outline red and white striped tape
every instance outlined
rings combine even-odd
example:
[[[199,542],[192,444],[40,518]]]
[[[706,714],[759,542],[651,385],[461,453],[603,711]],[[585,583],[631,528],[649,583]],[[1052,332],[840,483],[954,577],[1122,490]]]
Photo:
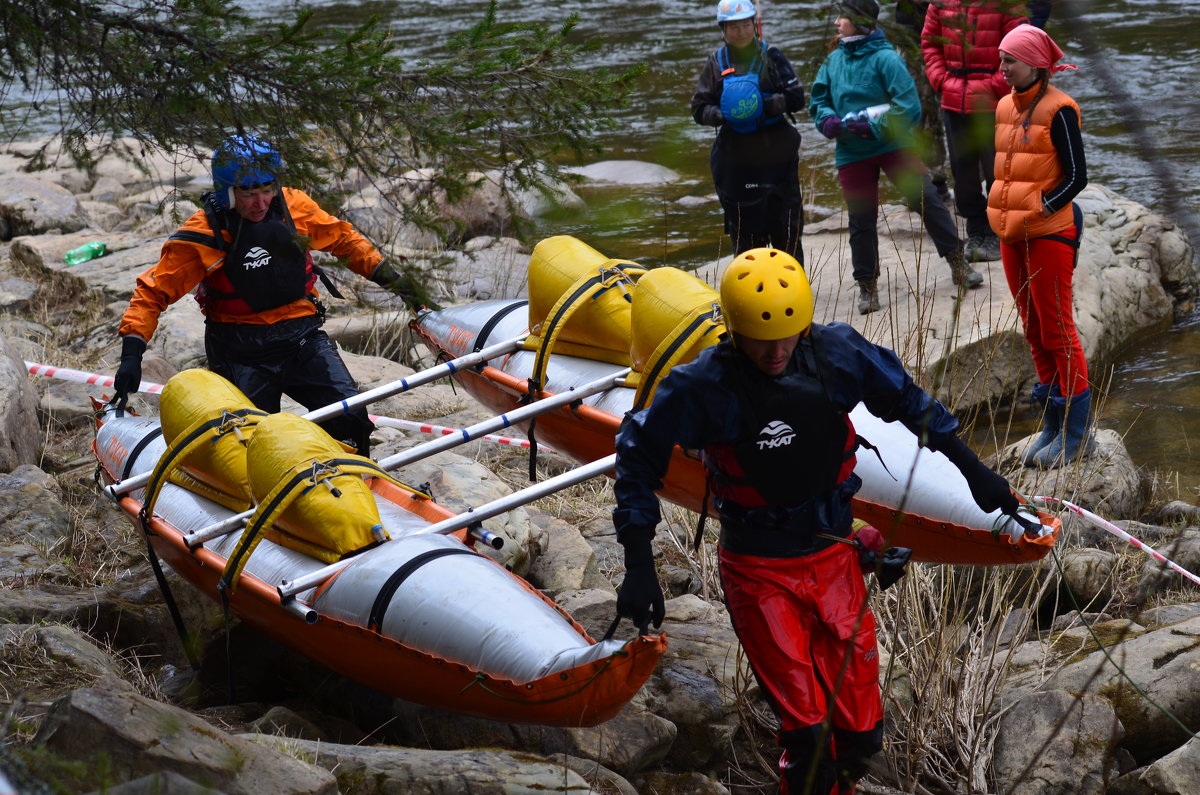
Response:
[[[67,368],[63,368],[29,361],[24,361],[29,373],[58,379],[109,387],[113,385],[114,380],[113,376],[106,376]],[[140,386],[139,391],[150,393],[160,393],[164,385],[143,381]]]
[[[1034,501],[1041,501],[1046,504],[1058,503],[1102,529],[1134,546],[1195,583],[1200,585],[1200,577],[1165,556],[1155,549],[1109,521],[1075,504],[1060,498],[1040,496],[1030,498]]]
[[[24,362],[30,374],[105,387],[112,387],[114,381],[113,377],[29,361]],[[381,426],[417,431],[431,435],[446,435],[463,434],[462,429],[375,415],[370,415],[372,421]],[[524,439],[487,434],[476,438],[500,444],[524,448],[530,447],[530,442]],[[160,393],[164,385],[143,381],[138,391],[150,393]],[[545,445],[539,445],[544,451],[555,452]]]
[[[381,426],[413,430],[432,435],[447,435],[464,434],[462,429],[374,415],[370,415],[372,421]],[[500,444],[524,448],[530,448],[530,442],[526,439],[508,437],[490,434],[486,434],[476,438]],[[539,448],[545,451],[554,452],[551,448],[539,442]]]

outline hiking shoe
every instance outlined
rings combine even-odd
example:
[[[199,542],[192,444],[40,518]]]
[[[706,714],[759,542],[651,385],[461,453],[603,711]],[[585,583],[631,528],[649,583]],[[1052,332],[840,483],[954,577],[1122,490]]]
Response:
[[[996,261],[1001,259],[999,239],[993,233],[985,235],[973,235],[968,238],[966,249],[969,260],[973,262]]]
[[[865,280],[858,282],[859,294],[857,307],[859,314],[865,315],[880,310],[880,305],[878,295],[876,280]]]
[[[972,268],[961,250],[947,256],[946,259],[951,269],[953,284],[960,287],[964,286],[968,289],[975,289],[981,286],[984,280],[983,276]]]

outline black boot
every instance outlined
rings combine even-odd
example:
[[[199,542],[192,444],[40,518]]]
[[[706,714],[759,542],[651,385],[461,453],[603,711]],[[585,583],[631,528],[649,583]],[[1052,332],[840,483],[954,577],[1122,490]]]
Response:
[[[880,306],[877,287],[877,279],[858,281],[859,293],[857,307],[859,314],[868,314],[879,310]]]

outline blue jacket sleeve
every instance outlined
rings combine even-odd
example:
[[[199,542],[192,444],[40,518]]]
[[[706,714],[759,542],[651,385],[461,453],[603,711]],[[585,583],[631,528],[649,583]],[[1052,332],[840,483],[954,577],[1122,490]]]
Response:
[[[739,432],[740,415],[730,392],[721,385],[721,370],[713,362],[713,349],[708,349],[694,362],[674,368],[656,389],[654,400],[647,409],[626,415],[616,438],[617,459],[614,489],[617,505],[612,516],[620,539],[625,528],[653,528],[661,518],[658,499],[654,492],[661,488],[675,445],[690,449],[702,449],[708,445],[733,440]]]
[[[901,57],[894,51],[887,51],[878,57],[879,69],[892,109],[887,113],[875,120],[876,131],[880,138],[902,138],[910,135],[913,128],[920,122],[922,110],[915,83]]]
[[[887,422],[898,421],[915,434],[922,445],[937,449],[946,436],[954,436],[959,422],[943,405],[915,384],[897,355],[892,350],[873,344],[846,323],[835,323],[827,326],[813,326],[814,340],[822,364],[823,376],[830,397],[848,411],[860,402],[872,413]]]
[[[707,126],[720,126],[724,120],[720,108],[720,100],[722,88],[716,56],[711,54],[706,60],[697,80],[697,86],[691,100],[691,112],[696,123]]]

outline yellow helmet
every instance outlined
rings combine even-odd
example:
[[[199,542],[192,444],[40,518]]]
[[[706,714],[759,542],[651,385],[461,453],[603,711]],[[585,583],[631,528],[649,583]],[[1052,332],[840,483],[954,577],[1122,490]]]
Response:
[[[814,312],[814,301],[810,285],[801,265],[789,254],[773,248],[754,248],[739,254],[727,267],[721,279],[720,296],[725,323],[729,330],[745,337],[761,340],[783,339],[802,332],[811,325]]]

